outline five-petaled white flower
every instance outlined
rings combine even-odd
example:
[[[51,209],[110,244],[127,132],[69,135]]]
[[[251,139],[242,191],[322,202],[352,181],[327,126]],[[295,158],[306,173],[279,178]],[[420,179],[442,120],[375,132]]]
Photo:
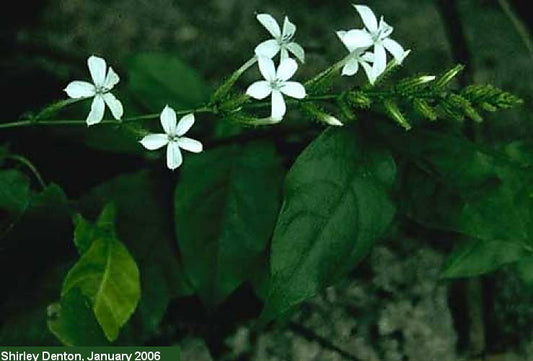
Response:
[[[353,5],[359,14],[366,28],[366,35],[363,35],[359,32],[349,32],[345,34],[344,39],[353,43],[358,42],[362,43],[361,47],[374,46],[374,51],[373,76],[377,77],[382,74],[385,69],[387,64],[386,55],[386,49],[390,52],[398,63],[401,63],[408,54],[399,43],[389,37],[394,29],[384,21],[383,17],[380,18],[379,25],[375,15],[369,7],[364,5]]]
[[[342,71],[342,75],[352,76],[358,72],[360,66],[362,66],[371,84],[375,82],[376,78],[371,65],[369,64],[374,62],[374,56],[371,52],[367,52],[365,47],[361,47],[361,43],[357,40],[361,37],[361,30],[351,30],[349,31],[338,31],[337,34],[340,39],[350,53],[345,62]],[[362,36],[363,40],[364,36]]]
[[[296,26],[289,21],[288,17],[285,17],[282,31],[275,19],[270,14],[258,14],[257,19],[270,33],[274,39],[267,40],[258,45],[255,49],[256,55],[271,58],[275,57],[281,50],[281,60],[288,58],[288,52],[290,52],[303,63],[305,59],[305,53],[303,48],[298,44],[292,40],[296,31]]]
[[[90,56],[87,61],[93,84],[85,81],[71,81],[64,90],[69,97],[77,99],[94,97],[92,104],[91,109],[86,121],[89,126],[99,123],[103,119],[106,103],[109,108],[114,118],[120,120],[123,114],[123,107],[121,103],[110,91],[120,80],[118,76],[110,66],[108,71],[105,60],[95,56]]]
[[[303,85],[297,82],[292,81],[288,81],[295,73],[298,67],[296,61],[290,58],[282,59],[276,71],[274,63],[269,57],[259,57],[258,60],[260,71],[265,80],[258,81],[249,86],[246,93],[253,98],[261,100],[271,95],[272,99],[271,108],[271,118],[276,120],[281,121],[286,111],[286,105],[282,93],[293,98],[301,99],[306,96],[306,91]]]
[[[147,150],[155,150],[167,146],[166,159],[167,157],[167,167],[172,170],[176,169],[181,165],[183,160],[180,148],[196,153],[202,152],[203,148],[202,142],[183,136],[193,125],[195,120],[194,114],[188,114],[182,117],[178,124],[175,110],[166,105],[160,116],[161,124],[165,132],[164,134],[151,134],[144,137],[140,142]]]

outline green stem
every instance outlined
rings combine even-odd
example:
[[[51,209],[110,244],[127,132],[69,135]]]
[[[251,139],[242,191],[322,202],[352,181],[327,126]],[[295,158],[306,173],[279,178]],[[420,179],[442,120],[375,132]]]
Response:
[[[322,95],[316,95],[308,96],[302,99],[286,99],[285,101],[287,105],[296,105],[302,103],[317,101],[322,101],[333,100],[338,98],[338,94],[326,94]],[[270,102],[254,102],[256,103],[246,104],[241,107],[244,109],[259,109],[271,106]]]
[[[36,119],[34,120],[24,120],[0,123],[0,129],[16,128],[20,127],[39,126],[86,126],[86,120],[42,120]],[[125,123],[129,123],[141,120],[149,120],[158,118],[161,113],[155,113],[144,115],[125,118],[121,120],[102,120],[99,124],[110,124],[119,125]],[[183,115],[191,113],[208,113],[213,112],[213,108],[206,106],[195,109],[176,110],[176,115]]]
[[[229,92],[233,86],[243,73],[256,63],[258,60],[257,56],[254,56],[246,62],[240,67],[221,85],[219,87],[213,94],[212,99],[213,102],[216,102],[225,97]]]
[[[20,155],[8,155],[7,154],[6,159],[10,159],[18,162],[22,164],[28,168],[32,173],[44,191],[45,187],[46,189],[46,184],[38,171],[34,165],[26,158]]]
[[[36,119],[32,120],[28,120],[24,120],[0,123],[0,129],[17,128],[21,127],[42,126],[86,126],[86,120],[42,120]],[[149,120],[158,118],[161,113],[155,113],[144,115],[124,118],[121,121],[112,119],[104,120],[97,124],[112,125],[120,125],[124,123],[129,123],[141,120]],[[297,104],[301,102],[332,100],[337,98],[337,94],[325,94],[323,95],[319,95],[309,96],[301,100],[287,99],[287,104]],[[194,109],[177,110],[176,115],[183,115],[191,113],[213,113],[216,111],[212,106],[207,105]],[[270,106],[270,102],[260,102],[244,105],[243,108],[256,109],[262,108]]]
[[[352,54],[351,53],[336,63],[331,66],[327,68],[305,83],[306,88],[311,87],[309,88],[313,88],[320,84],[321,81],[326,81],[331,74],[340,70],[345,63],[351,58]]]

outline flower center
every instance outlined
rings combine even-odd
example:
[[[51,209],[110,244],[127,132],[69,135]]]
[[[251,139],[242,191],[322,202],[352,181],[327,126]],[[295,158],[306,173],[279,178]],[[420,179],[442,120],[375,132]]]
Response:
[[[168,138],[169,142],[178,142],[176,141],[180,138],[176,135],[168,135]]]
[[[376,43],[377,43],[382,40],[383,36],[383,29],[378,29],[378,30],[371,34],[373,42]]]
[[[272,90],[280,90],[284,82],[283,81],[279,79],[276,79],[270,82],[270,86]]]
[[[282,45],[289,43],[293,36],[292,34],[284,34],[286,35],[282,35],[278,40],[278,42],[281,46]]]
[[[95,86],[95,90],[96,94],[103,94],[109,91],[108,90],[106,87],[102,86]]]

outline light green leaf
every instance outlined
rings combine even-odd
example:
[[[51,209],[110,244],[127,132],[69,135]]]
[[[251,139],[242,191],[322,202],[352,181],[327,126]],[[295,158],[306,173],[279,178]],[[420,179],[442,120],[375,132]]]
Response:
[[[98,235],[84,254],[68,273],[63,284],[62,297],[66,297],[74,288],[78,288],[84,296],[90,300],[93,311],[108,340],[113,341],[118,337],[120,329],[130,317],[136,307],[140,297],[140,280],[139,271],[134,260],[124,245],[118,240],[113,232],[105,232]],[[107,225],[114,220],[114,211],[108,207],[103,212],[97,226]]]
[[[169,54],[159,53],[145,53],[134,56],[128,61],[129,81],[129,88],[136,100],[154,112],[160,112],[167,104],[176,109],[190,108],[200,105],[209,100],[209,96],[210,92],[205,83],[195,71],[177,57]]]
[[[533,253],[524,246],[516,243],[480,240],[472,239],[459,244],[456,248],[448,257],[442,273],[442,278],[472,277],[491,272],[503,266],[533,255]]]
[[[282,166],[273,146],[267,143],[251,143],[243,147],[235,146],[212,150],[187,160],[182,170],[181,178],[177,185],[175,196],[175,219],[177,236],[186,272],[203,302],[211,308],[220,303],[242,283],[254,277],[262,270],[261,261],[265,256],[267,243],[271,236],[280,202]]]
[[[353,129],[329,129],[317,138],[298,158],[287,176],[285,187],[284,203],[276,225],[271,248],[271,264],[272,284],[261,319],[266,321],[287,312],[296,305],[342,277],[364,257],[376,240],[384,234],[393,218],[395,209],[388,196],[388,191],[395,178],[395,162],[387,152],[373,149],[359,141]]]
[[[163,171],[161,179],[154,173],[144,171],[135,173],[122,175],[106,182],[95,188],[80,201],[80,206],[85,214],[96,214],[107,202],[112,201],[116,207],[117,232],[120,240],[125,243],[137,261],[141,272],[141,286],[142,292],[141,299],[134,318],[141,317],[139,324],[143,325],[142,330],[137,332],[141,342],[152,337],[165,313],[170,300],[175,297],[190,295],[193,291],[184,274],[177,250],[177,244],[173,233],[172,204],[172,196],[173,188],[168,182],[168,174]]]
[[[80,255],[84,254],[88,249],[94,240],[97,236],[98,227],[87,221],[79,214],[74,217],[74,243],[76,246]]]

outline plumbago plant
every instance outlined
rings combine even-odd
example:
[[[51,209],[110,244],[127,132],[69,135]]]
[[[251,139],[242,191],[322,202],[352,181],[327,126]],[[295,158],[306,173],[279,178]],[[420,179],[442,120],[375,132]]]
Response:
[[[532,282],[533,259],[532,176],[533,152],[520,141],[499,148],[473,141],[462,135],[464,124],[482,122],[484,114],[520,105],[520,98],[489,85],[454,86],[454,80],[464,67],[457,64],[439,75],[419,74],[401,79],[396,72],[409,53],[391,37],[394,29],[365,5],[353,5],[365,27],[336,32],[348,55],[307,81],[295,80],[298,68],[305,65],[305,50],[295,39],[296,27],[286,16],[281,27],[271,15],[259,14],[256,18],[272,37],[255,47],[255,54],[210,94],[198,76],[178,59],[160,54],[140,54],[127,63],[128,79],[126,90],[120,90],[120,77],[101,57],[91,56],[87,62],[92,81],[71,81],[64,90],[69,97],[19,121],[0,123],[0,130],[22,127],[54,127],[51,136],[80,138],[90,148],[147,157],[145,169],[109,180],[71,201],[58,185],[45,183],[29,159],[2,151],[4,170],[0,171],[3,257],[23,263],[27,256],[42,268],[15,276],[6,283],[11,297],[29,284],[34,284],[35,303],[21,305],[9,298],[1,305],[5,320],[0,336],[5,344],[31,340],[37,343],[52,342],[38,330],[43,324],[64,345],[145,343],[162,333],[160,326],[173,300],[194,295],[213,313],[244,285],[250,285],[263,303],[259,325],[287,315],[302,302],[341,279],[363,260],[377,240],[429,234],[423,230],[438,230],[454,246],[442,275],[449,278],[479,275],[512,263],[527,282]],[[72,239],[77,253],[40,262],[39,254],[51,248],[70,249],[67,240]],[[241,75],[256,67],[263,78],[242,89],[238,85]],[[43,189],[36,191],[23,171],[7,166],[19,163],[28,169]],[[86,120],[62,119],[61,115],[75,113],[91,104]],[[167,172],[158,171],[160,153],[164,153]],[[141,108],[161,113],[134,115]],[[113,118],[104,120],[107,108]],[[354,75],[364,80],[355,85]]]

